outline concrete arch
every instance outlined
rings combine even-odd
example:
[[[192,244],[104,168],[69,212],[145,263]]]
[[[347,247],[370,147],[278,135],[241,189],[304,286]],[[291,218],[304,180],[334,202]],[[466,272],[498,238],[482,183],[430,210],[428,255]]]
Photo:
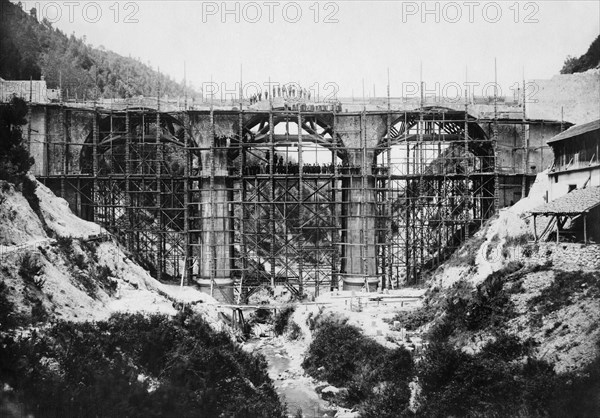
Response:
[[[433,141],[442,139],[446,141],[460,141],[465,139],[465,112],[454,110],[449,108],[429,106],[402,114],[392,121],[390,132],[385,134],[380,140],[377,148],[381,151],[387,146],[392,146],[405,141],[416,141],[421,137],[423,141]],[[474,116],[466,114],[467,126],[467,139],[469,151],[479,157],[493,155],[493,150],[488,136],[484,130],[477,122]],[[413,132],[417,127],[421,130],[420,135]],[[424,126],[418,126],[422,122]]]
[[[274,143],[298,143],[298,130],[301,129],[302,139],[303,142],[311,142],[315,144],[328,149],[344,161],[347,157],[346,147],[342,141],[340,136],[335,133],[333,122],[333,116],[329,114],[317,115],[319,114],[300,114],[302,126],[298,126],[298,114],[290,113],[283,114],[274,114],[272,118],[273,126],[269,126],[269,114],[257,114],[245,122],[243,129],[244,136],[243,139],[244,143],[255,143],[257,144],[269,142],[272,133]],[[280,129],[285,125],[285,133],[279,133],[275,131]],[[288,130],[291,124],[292,131]]]
[[[99,112],[97,117],[98,143],[97,151],[101,156],[111,149],[124,147],[128,138],[133,143],[156,143],[156,110],[149,108],[131,108],[126,111],[110,112]],[[180,119],[169,113],[159,113],[160,125],[160,134],[159,139],[161,143],[166,144],[182,149],[185,145],[184,138],[184,126]],[[91,145],[94,141],[94,129],[90,128],[79,157],[83,173],[92,173],[93,158]],[[122,172],[125,168],[119,165]]]

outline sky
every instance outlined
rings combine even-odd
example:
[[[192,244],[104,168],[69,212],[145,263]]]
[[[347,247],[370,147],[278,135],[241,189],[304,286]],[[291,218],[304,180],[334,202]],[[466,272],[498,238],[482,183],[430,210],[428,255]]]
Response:
[[[483,95],[486,83],[494,83],[494,65],[497,69],[497,79],[504,95],[510,95],[510,87],[524,79],[547,79],[558,73],[567,55],[580,57],[600,33],[600,1],[458,1],[454,2],[390,1],[273,1],[239,2],[173,0],[165,1],[138,1],[22,1],[26,10],[36,6],[40,18],[45,17],[64,32],[86,37],[87,42],[97,47],[102,46],[125,56],[135,57],[179,81],[184,79],[184,67],[188,83],[198,89],[213,81],[213,89],[237,91],[240,78],[245,86],[273,82],[294,82],[320,92],[321,97],[335,94],[346,97],[385,96],[389,70],[391,97],[411,95],[422,79],[427,90],[450,95],[468,81],[475,95]]]

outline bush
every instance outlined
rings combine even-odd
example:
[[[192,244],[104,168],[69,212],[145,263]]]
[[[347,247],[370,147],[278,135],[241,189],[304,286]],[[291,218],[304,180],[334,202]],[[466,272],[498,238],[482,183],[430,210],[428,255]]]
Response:
[[[288,335],[290,340],[296,340],[302,336],[302,331],[300,327],[296,322],[292,321],[288,325],[289,334]]]
[[[119,416],[140,417],[176,416],[181,417],[284,417],[285,413],[267,373],[267,366],[264,359],[245,352],[224,334],[215,332],[200,317],[183,314],[173,318],[157,315],[147,317],[140,315],[118,314],[105,321],[94,323],[79,323],[61,322],[39,334],[33,333],[31,338],[18,340],[6,339],[0,346],[0,369],[5,383],[10,385],[31,414],[44,417],[87,416],[115,417]]]
[[[82,247],[94,262],[97,263],[98,261],[97,248],[98,250],[98,243],[94,241],[89,241],[81,240],[81,245]]]
[[[504,285],[519,278],[515,273],[522,269],[523,265],[517,262],[510,262],[506,267],[489,275],[485,280],[474,289],[466,281],[458,281],[449,291],[444,309],[446,313],[445,322],[446,330],[452,332],[452,329],[480,330],[487,328],[501,328],[505,321],[515,316],[514,309],[508,292],[504,290]]]
[[[28,112],[26,102],[20,98],[14,97],[9,104],[0,104],[0,179],[7,180],[16,183],[20,183],[31,166],[33,165],[34,161],[27,150],[22,135],[22,126],[27,123],[26,118]]]
[[[33,324],[42,323],[47,321],[49,315],[41,300],[33,300],[31,308],[31,323]]]
[[[281,335],[287,330],[289,323],[289,319],[295,310],[295,306],[287,306],[281,310],[275,317],[273,321],[273,328],[276,335]]]
[[[69,257],[72,254],[73,250],[73,246],[72,248],[73,241],[72,237],[68,236],[61,236],[56,239],[56,242],[59,248],[63,253]]]
[[[319,324],[302,365],[308,374],[318,379],[326,381],[336,386],[343,386],[350,382],[357,371],[360,364],[366,360],[380,355],[385,351],[384,347],[363,336],[358,328],[342,323],[327,320]]]
[[[532,352],[530,343],[522,343],[514,336],[502,335],[476,355],[465,354],[443,341],[437,341],[431,344],[418,366],[418,375],[422,390],[420,402],[422,407],[418,412],[419,416],[443,417],[450,416],[529,416],[534,417],[597,416],[597,412],[600,383],[600,357],[585,370],[582,377],[571,374],[560,376],[555,373],[551,364],[529,357]]]
[[[423,307],[410,311],[400,311],[391,320],[387,321],[391,323],[395,321],[399,321],[402,327],[409,331],[414,331],[434,320],[436,313],[438,309],[426,303]]]
[[[114,274],[110,267],[106,266],[95,266],[91,273],[92,276],[95,282],[101,286],[110,293],[113,293],[117,288],[117,282],[111,278]]]
[[[76,273],[74,276],[77,280],[83,287],[86,293],[91,297],[95,297],[98,286],[95,280],[95,276],[85,273]]]
[[[600,272],[568,271],[557,271],[554,280],[551,285],[543,289],[540,294],[532,298],[528,302],[529,309],[536,310],[537,316],[541,316],[546,315],[572,303],[574,295],[580,292],[586,291],[589,297],[600,297]]]
[[[35,192],[37,187],[37,183],[29,177],[24,177],[22,184],[22,193],[28,202],[32,210],[39,216],[40,212],[40,202],[38,197]]]
[[[3,280],[0,284],[0,332],[8,331],[10,329],[16,324],[14,313],[14,304],[7,298],[8,292],[8,287]]]
[[[535,238],[533,234],[529,232],[528,232],[515,236],[507,236],[505,242],[504,246],[521,246],[521,247],[528,244],[529,242],[534,240]]]
[[[45,280],[37,277],[44,267],[30,254],[26,253],[22,258],[19,270],[19,274],[27,284],[30,284],[40,290],[42,289],[44,284],[45,284]]]
[[[77,254],[73,256],[72,260],[75,265],[81,270],[85,270],[88,266],[86,256],[83,254]]]
[[[393,409],[397,412],[406,408],[410,397],[408,383],[412,377],[413,362],[410,354],[402,348],[391,350],[362,335],[359,329],[342,322],[327,320],[318,324],[313,340],[302,365],[309,375],[337,386],[349,388],[347,392],[340,401],[350,406],[358,406],[366,411],[375,411],[384,404],[393,404]],[[391,391],[397,395],[391,400],[384,395]]]

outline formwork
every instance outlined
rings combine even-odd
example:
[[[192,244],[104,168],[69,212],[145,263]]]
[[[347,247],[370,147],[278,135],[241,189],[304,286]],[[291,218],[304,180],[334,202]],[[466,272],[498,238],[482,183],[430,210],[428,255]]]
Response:
[[[104,226],[128,248],[134,258],[159,279],[198,285],[222,300],[241,302],[262,286],[284,285],[297,296],[340,287],[351,289],[372,289],[374,283],[384,288],[419,283],[427,273],[444,261],[498,209],[499,168],[497,162],[497,130],[486,132],[465,106],[464,111],[425,106],[412,111],[343,112],[336,106],[295,106],[279,110],[221,109],[162,111],[158,100],[155,107],[128,105],[118,108],[46,106],[47,126],[38,145],[43,148],[45,169],[40,179],[68,201],[75,212]]]

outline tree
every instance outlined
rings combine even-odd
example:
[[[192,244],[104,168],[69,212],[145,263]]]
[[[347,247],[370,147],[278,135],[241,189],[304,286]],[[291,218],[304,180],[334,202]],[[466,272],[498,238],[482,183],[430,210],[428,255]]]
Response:
[[[560,72],[562,74],[570,74],[580,72],[584,72],[590,69],[597,68],[600,66],[600,34],[591,44],[586,53],[578,58],[567,56],[564,63],[563,67]]]
[[[0,179],[2,179],[14,182],[19,182],[33,164],[34,160],[30,155],[24,143],[22,135],[22,126],[26,124],[27,106],[24,100],[14,96],[10,103],[0,105]]]
[[[573,74],[578,62],[578,59],[569,55],[565,60],[562,68],[560,72],[562,74]]]

